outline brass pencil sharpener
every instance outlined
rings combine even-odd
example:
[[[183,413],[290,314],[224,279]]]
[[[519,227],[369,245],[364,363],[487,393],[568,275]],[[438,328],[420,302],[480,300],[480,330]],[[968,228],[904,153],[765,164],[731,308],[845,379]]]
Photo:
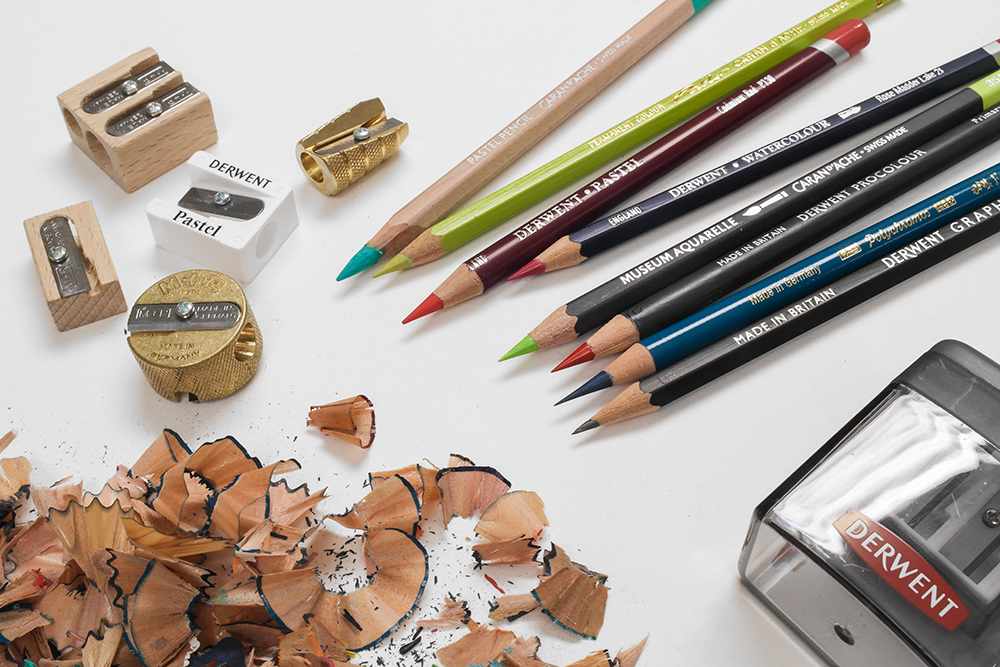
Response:
[[[150,287],[137,300],[131,311],[128,323],[130,349],[151,386],[157,393],[173,401],[180,401],[186,393],[193,401],[208,401],[226,397],[243,387],[251,378],[259,366],[262,349],[261,333],[241,287],[231,278],[216,271],[197,269],[173,274]]]
[[[376,98],[357,104],[302,139],[295,147],[299,163],[309,180],[316,188],[328,195],[336,194],[351,184],[398,151],[400,144],[408,137],[408,125],[396,119],[388,118],[381,100]]]

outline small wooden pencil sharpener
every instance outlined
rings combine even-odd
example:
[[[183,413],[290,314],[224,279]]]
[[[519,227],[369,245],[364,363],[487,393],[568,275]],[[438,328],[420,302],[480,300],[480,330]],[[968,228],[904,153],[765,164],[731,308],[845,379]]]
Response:
[[[208,401],[223,398],[242,388],[251,378],[259,366],[263,343],[261,333],[241,287],[231,278],[215,271],[196,269],[174,274],[154,284],[138,298],[130,313],[128,324],[129,347],[152,388],[161,395],[173,401],[179,401],[187,394],[191,400]]]
[[[155,197],[146,207],[147,216],[157,245],[207,267],[221,271],[244,283],[251,283],[299,224],[291,188],[253,170],[217,158],[200,150],[189,159],[187,164],[192,186],[176,200],[168,202]]]
[[[375,98],[357,104],[302,139],[295,147],[299,163],[309,180],[316,188],[328,195],[335,195],[399,150],[400,144],[408,137],[408,125],[393,118],[387,118],[381,99]]]
[[[183,80],[182,75],[160,59],[153,49],[147,48],[123,60],[57,96],[72,141],[126,192],[132,192],[185,161],[195,152],[216,143],[217,135],[211,104],[207,95]]]
[[[93,207],[90,200],[25,220],[24,226],[44,295],[58,331],[65,331],[127,311],[127,306]]]

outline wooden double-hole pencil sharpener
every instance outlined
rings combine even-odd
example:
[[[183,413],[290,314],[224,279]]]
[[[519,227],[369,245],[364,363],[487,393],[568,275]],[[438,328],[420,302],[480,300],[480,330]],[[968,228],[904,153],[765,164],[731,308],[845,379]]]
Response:
[[[181,73],[162,61],[153,49],[147,48],[123,60],[57,96],[72,141],[126,192],[132,192],[188,159],[193,153],[216,143],[217,135],[211,104],[207,95],[183,80]]]
[[[80,203],[28,219],[24,221],[25,230],[45,299],[58,331],[66,331],[127,311],[127,306],[93,207],[90,201]]]
[[[191,186],[183,195],[169,201],[155,198],[146,206],[146,213],[157,245],[205,266],[222,272],[244,283],[251,283],[299,224],[291,188],[253,169],[218,158],[199,150],[187,162]]]

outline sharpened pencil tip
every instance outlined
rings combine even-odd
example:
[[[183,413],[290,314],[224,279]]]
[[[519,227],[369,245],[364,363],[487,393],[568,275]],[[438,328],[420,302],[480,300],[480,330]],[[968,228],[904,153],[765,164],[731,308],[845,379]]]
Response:
[[[336,280],[340,281],[353,276],[368,268],[375,265],[383,255],[383,251],[373,247],[365,245],[353,256],[337,276]]]
[[[593,350],[588,343],[583,343],[580,347],[568,356],[554,368],[552,370],[553,373],[573,366],[593,360],[595,357]]]
[[[432,293],[415,309],[402,321],[403,325],[412,321],[423,317],[432,313],[444,309],[443,301],[436,295]]]
[[[526,336],[498,360],[500,362],[537,351],[538,347],[535,341],[530,335]]]
[[[412,264],[412,259],[402,254],[397,254],[377,272],[373,274],[373,278],[409,268]]]
[[[611,375],[606,371],[602,371],[575,390],[554,405],[558,405],[594,392],[604,389],[612,387],[614,383]]]
[[[575,430],[571,433],[574,435],[597,428],[600,424],[600,423],[591,419],[586,421]]]
[[[545,273],[547,269],[546,264],[537,259],[533,259],[527,264],[512,275],[506,280],[513,281],[521,278],[528,277]]]

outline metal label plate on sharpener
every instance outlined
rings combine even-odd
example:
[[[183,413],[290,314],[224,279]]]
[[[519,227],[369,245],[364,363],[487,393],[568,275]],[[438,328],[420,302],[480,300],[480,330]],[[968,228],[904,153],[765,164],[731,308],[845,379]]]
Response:
[[[82,105],[83,111],[92,114],[100,113],[113,107],[145,88],[173,72],[173,68],[165,62],[159,62],[151,67],[107,90]]]
[[[185,83],[160,97],[114,121],[108,124],[106,131],[110,136],[125,136],[161,116],[192,98],[200,92],[192,84]]]
[[[90,291],[89,279],[86,274],[84,261],[75,240],[70,222],[66,217],[58,216],[45,221],[38,230],[61,298],[65,298]]]
[[[190,210],[212,215],[243,220],[252,220],[264,210],[264,202],[260,199],[208,189],[191,187],[179,201],[178,206]]]
[[[230,302],[204,302],[191,304],[194,312],[184,318],[178,312],[178,304],[173,303],[159,304],[135,304],[131,310],[127,327],[129,332],[161,332],[223,330],[231,328],[239,322],[241,311],[237,304]]]

